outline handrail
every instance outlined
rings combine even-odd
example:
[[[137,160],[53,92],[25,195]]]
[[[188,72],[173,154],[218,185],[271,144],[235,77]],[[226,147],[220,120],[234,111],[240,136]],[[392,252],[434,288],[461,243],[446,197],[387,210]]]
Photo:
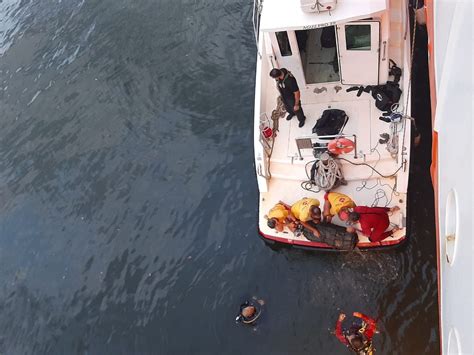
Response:
[[[262,56],[259,50],[259,44],[258,46],[259,39],[259,35],[260,19],[261,11],[262,13],[263,1],[261,0],[254,0],[252,18],[254,35],[255,43],[257,48],[257,52],[260,59],[262,58]]]

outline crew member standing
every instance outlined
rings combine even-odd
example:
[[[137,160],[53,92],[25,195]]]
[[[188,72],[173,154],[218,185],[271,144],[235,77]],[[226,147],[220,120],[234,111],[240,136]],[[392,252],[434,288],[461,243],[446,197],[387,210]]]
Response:
[[[300,128],[304,126],[305,121],[306,117],[301,106],[300,91],[296,80],[292,74],[288,70],[284,68],[278,69],[275,68],[270,71],[270,76],[275,79],[277,83],[277,87],[279,91],[286,109],[288,113],[286,120],[290,120],[296,115],[298,119]]]

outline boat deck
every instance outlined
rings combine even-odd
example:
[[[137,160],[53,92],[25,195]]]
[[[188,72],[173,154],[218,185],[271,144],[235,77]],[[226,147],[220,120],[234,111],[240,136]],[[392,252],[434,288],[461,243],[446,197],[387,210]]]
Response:
[[[309,179],[305,167],[308,166],[308,172],[314,157],[311,149],[301,149],[302,160],[300,159],[295,139],[303,137],[317,137],[311,130],[325,109],[331,108],[344,110],[350,118],[342,133],[346,135],[357,135],[357,158],[353,152],[339,155],[351,162],[340,161],[343,174],[347,184],[332,190],[348,195],[360,206],[399,206],[401,210],[390,217],[391,224],[405,227],[406,197],[408,177],[408,166],[400,168],[403,157],[400,152],[395,158],[388,152],[385,145],[379,144],[380,133],[390,133],[390,124],[379,120],[381,113],[374,105],[374,101],[370,94],[364,93],[358,98],[355,92],[345,92],[346,86],[325,83],[324,85],[313,85],[301,88],[302,104],[306,119],[305,125],[299,129],[297,117],[287,122],[284,116],[278,120],[278,127],[269,166],[271,177],[268,183],[268,191],[260,193],[260,230],[265,236],[275,240],[281,239],[290,244],[309,244],[304,236],[298,237],[288,230],[281,233],[267,227],[265,215],[280,200],[290,205],[304,197],[317,198],[324,205],[324,190],[317,193],[304,190],[300,185]],[[267,116],[271,118],[271,112],[276,108],[277,92],[274,86],[274,82],[268,81],[266,89],[266,102],[262,103]],[[376,245],[385,245],[396,244],[405,238],[405,228],[403,229]],[[381,177],[369,167],[353,165],[349,162],[368,164],[375,168],[383,175],[387,176],[396,173],[393,177],[387,178]],[[359,234],[359,246],[373,246],[365,236]],[[405,133],[405,145],[409,145],[409,124]],[[400,123],[400,147],[403,139],[403,127]],[[345,226],[336,216],[332,223]]]

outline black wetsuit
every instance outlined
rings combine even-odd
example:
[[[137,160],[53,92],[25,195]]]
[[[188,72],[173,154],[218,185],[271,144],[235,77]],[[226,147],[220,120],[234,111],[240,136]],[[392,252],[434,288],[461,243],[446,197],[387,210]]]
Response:
[[[315,224],[311,221],[307,224],[317,229],[321,235],[321,238],[316,237],[311,231],[305,228],[302,230],[303,234],[308,240],[312,241],[325,243],[337,249],[342,250],[352,250],[356,245],[358,240],[356,233],[351,233],[346,231],[346,228],[336,225],[329,223],[323,223]]]

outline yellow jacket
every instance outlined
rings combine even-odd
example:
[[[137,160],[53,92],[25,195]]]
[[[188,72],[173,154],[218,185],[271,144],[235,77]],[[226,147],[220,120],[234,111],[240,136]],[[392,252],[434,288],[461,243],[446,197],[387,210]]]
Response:
[[[348,196],[341,193],[334,192],[330,192],[325,194],[325,200],[328,200],[331,205],[330,212],[331,215],[335,215],[338,214],[341,209],[342,208],[346,207],[347,208],[351,208],[355,207],[355,204],[353,200],[349,197]]]
[[[278,203],[269,211],[268,216],[269,219],[274,218],[276,218],[278,221],[283,222],[287,216],[288,216],[289,212],[283,204]]]
[[[292,205],[291,210],[292,214],[298,219],[303,222],[306,222],[311,220],[311,216],[310,209],[311,206],[315,206],[319,207],[320,203],[319,200],[312,198],[303,198]]]

